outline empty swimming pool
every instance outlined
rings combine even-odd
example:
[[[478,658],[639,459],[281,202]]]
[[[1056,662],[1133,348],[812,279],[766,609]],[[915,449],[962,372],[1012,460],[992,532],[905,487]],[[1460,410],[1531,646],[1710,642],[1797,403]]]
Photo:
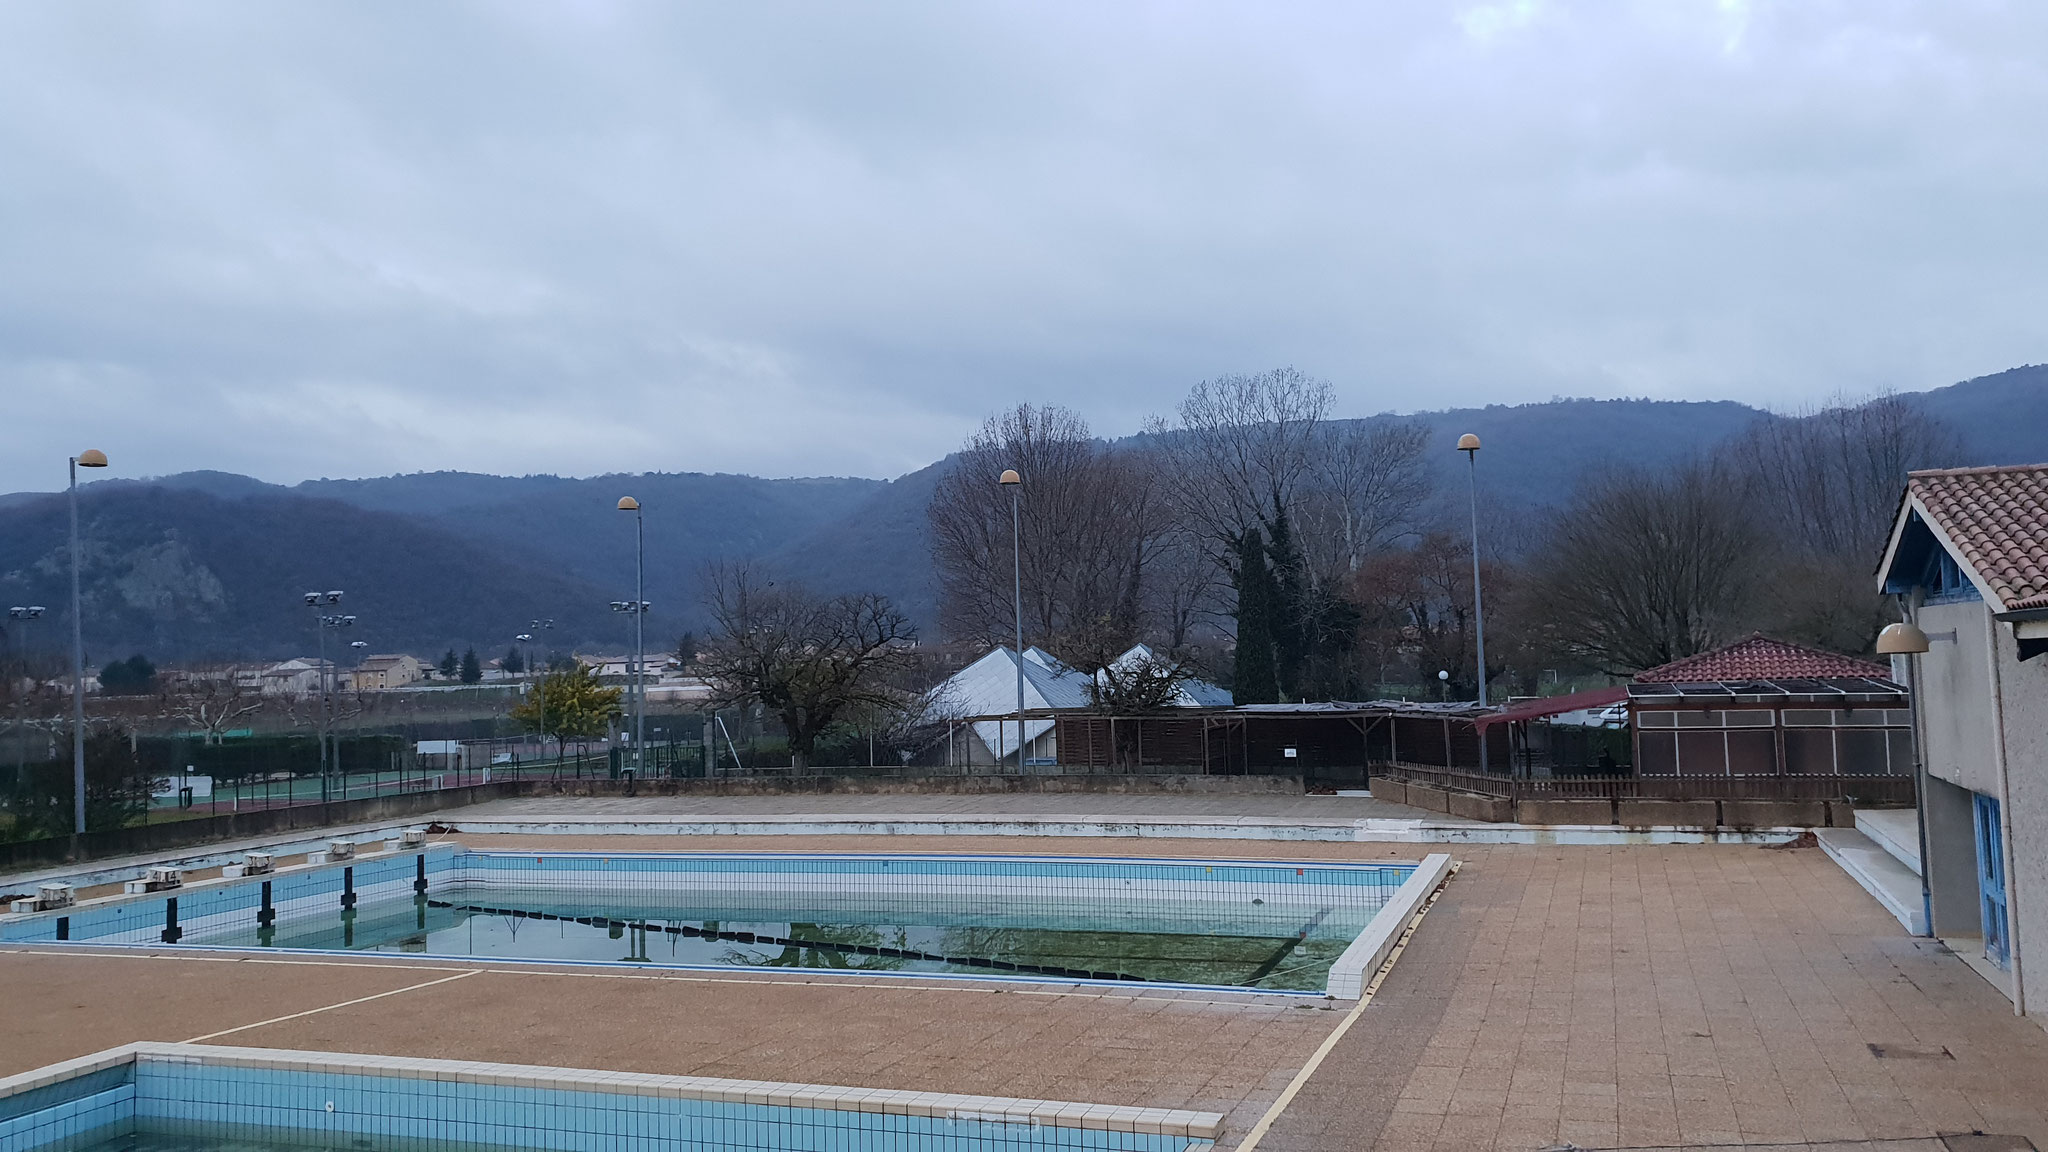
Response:
[[[124,912],[78,910],[61,937],[81,941],[172,943],[187,946],[405,952],[450,957],[866,972],[1221,986],[1279,992],[1322,993],[1338,960],[1414,870],[1414,865],[945,855],[512,853],[442,851],[367,858],[355,864],[189,891],[159,914],[165,898],[136,902]]]

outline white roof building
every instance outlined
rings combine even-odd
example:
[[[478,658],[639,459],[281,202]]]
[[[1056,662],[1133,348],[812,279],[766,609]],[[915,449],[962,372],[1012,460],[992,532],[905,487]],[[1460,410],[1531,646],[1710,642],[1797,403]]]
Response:
[[[1013,649],[996,648],[964,668],[932,691],[930,714],[972,721],[973,731],[993,763],[1017,754],[1018,724],[986,717],[1014,716],[1018,709],[1018,663]],[[1036,646],[1025,649],[1023,661],[1023,710],[1028,714],[1023,726],[1027,761],[1056,759],[1055,719],[1041,713],[1085,710],[1094,706],[1090,675],[1073,668]],[[1232,694],[1203,680],[1187,680],[1177,687],[1171,708],[1230,707]],[[1141,643],[1120,656],[1112,663],[1120,668],[1159,659],[1151,649]]]

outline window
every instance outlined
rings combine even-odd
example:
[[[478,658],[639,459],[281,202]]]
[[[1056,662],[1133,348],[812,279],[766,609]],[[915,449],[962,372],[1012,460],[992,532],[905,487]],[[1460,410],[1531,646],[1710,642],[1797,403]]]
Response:
[[[1829,729],[1789,728],[1784,731],[1785,767],[1787,774],[1802,775],[1829,775],[1836,774],[1835,733]]]
[[[1678,747],[1678,764],[1680,773],[1689,776],[1703,776],[1724,775],[1728,774],[1728,759],[1726,737],[1722,731],[1680,731],[1676,736]]]
[[[1727,734],[1727,750],[1728,770],[1731,775],[1746,776],[1769,776],[1778,774],[1776,733],[1768,729],[1730,730]]]
[[[1639,775],[1675,775],[1678,771],[1676,734],[1671,732],[1639,731],[1637,739],[1637,770]],[[1669,713],[1649,713],[1654,716],[1669,716]]]

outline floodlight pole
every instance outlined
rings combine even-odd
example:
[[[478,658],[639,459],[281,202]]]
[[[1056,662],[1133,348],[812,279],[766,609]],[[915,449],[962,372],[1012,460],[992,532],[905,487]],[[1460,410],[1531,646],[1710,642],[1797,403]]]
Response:
[[[39,605],[10,607],[9,611],[11,648],[20,666],[21,679],[34,683],[28,674],[28,665],[23,653],[23,630],[26,624],[41,617],[45,609]],[[13,733],[16,750],[15,785],[17,790],[23,787],[26,779],[23,704],[21,686],[16,683],[14,693],[14,718]]]
[[[634,509],[636,528],[636,600],[634,616],[635,632],[635,779],[644,776],[644,712],[645,696],[644,673],[644,615],[646,608],[644,597],[644,519],[637,503]]]
[[[636,780],[643,774],[644,764],[644,614],[648,607],[644,597],[644,519],[640,503],[632,496],[621,497],[616,506],[619,511],[631,511],[635,515],[636,533],[636,574],[635,597],[630,607],[633,614],[635,627],[634,687],[634,776]]]

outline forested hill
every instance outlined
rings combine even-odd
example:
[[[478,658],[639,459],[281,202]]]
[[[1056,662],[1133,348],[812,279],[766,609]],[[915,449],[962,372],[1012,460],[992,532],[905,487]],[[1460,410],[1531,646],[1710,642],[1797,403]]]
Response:
[[[93,483],[82,494],[87,551],[87,637],[97,656],[292,655],[310,650],[314,635],[298,596],[311,588],[344,587],[362,639],[375,650],[438,651],[451,644],[497,653],[535,617],[553,617],[559,645],[619,647],[629,634],[605,604],[632,594],[632,521],[613,509],[619,496],[633,494],[645,507],[650,630],[664,645],[681,629],[702,623],[697,577],[710,559],[755,558],[776,573],[824,588],[885,591],[925,625],[935,606],[923,509],[947,460],[893,481],[842,478],[784,479],[680,473],[569,479],[442,472],[279,486],[217,471]],[[1450,446],[1462,431],[1482,436],[1485,491],[1496,508],[1515,513],[1559,503],[1586,468],[1650,462],[1709,451],[1765,415],[1735,402],[1555,400],[1543,403],[1418,414],[1442,444],[1443,479],[1463,462]],[[2048,461],[2048,366],[2030,366],[1907,397],[1957,430],[1972,464]],[[52,607],[37,645],[52,645],[67,626],[63,503],[50,495],[0,496],[0,598]]]

